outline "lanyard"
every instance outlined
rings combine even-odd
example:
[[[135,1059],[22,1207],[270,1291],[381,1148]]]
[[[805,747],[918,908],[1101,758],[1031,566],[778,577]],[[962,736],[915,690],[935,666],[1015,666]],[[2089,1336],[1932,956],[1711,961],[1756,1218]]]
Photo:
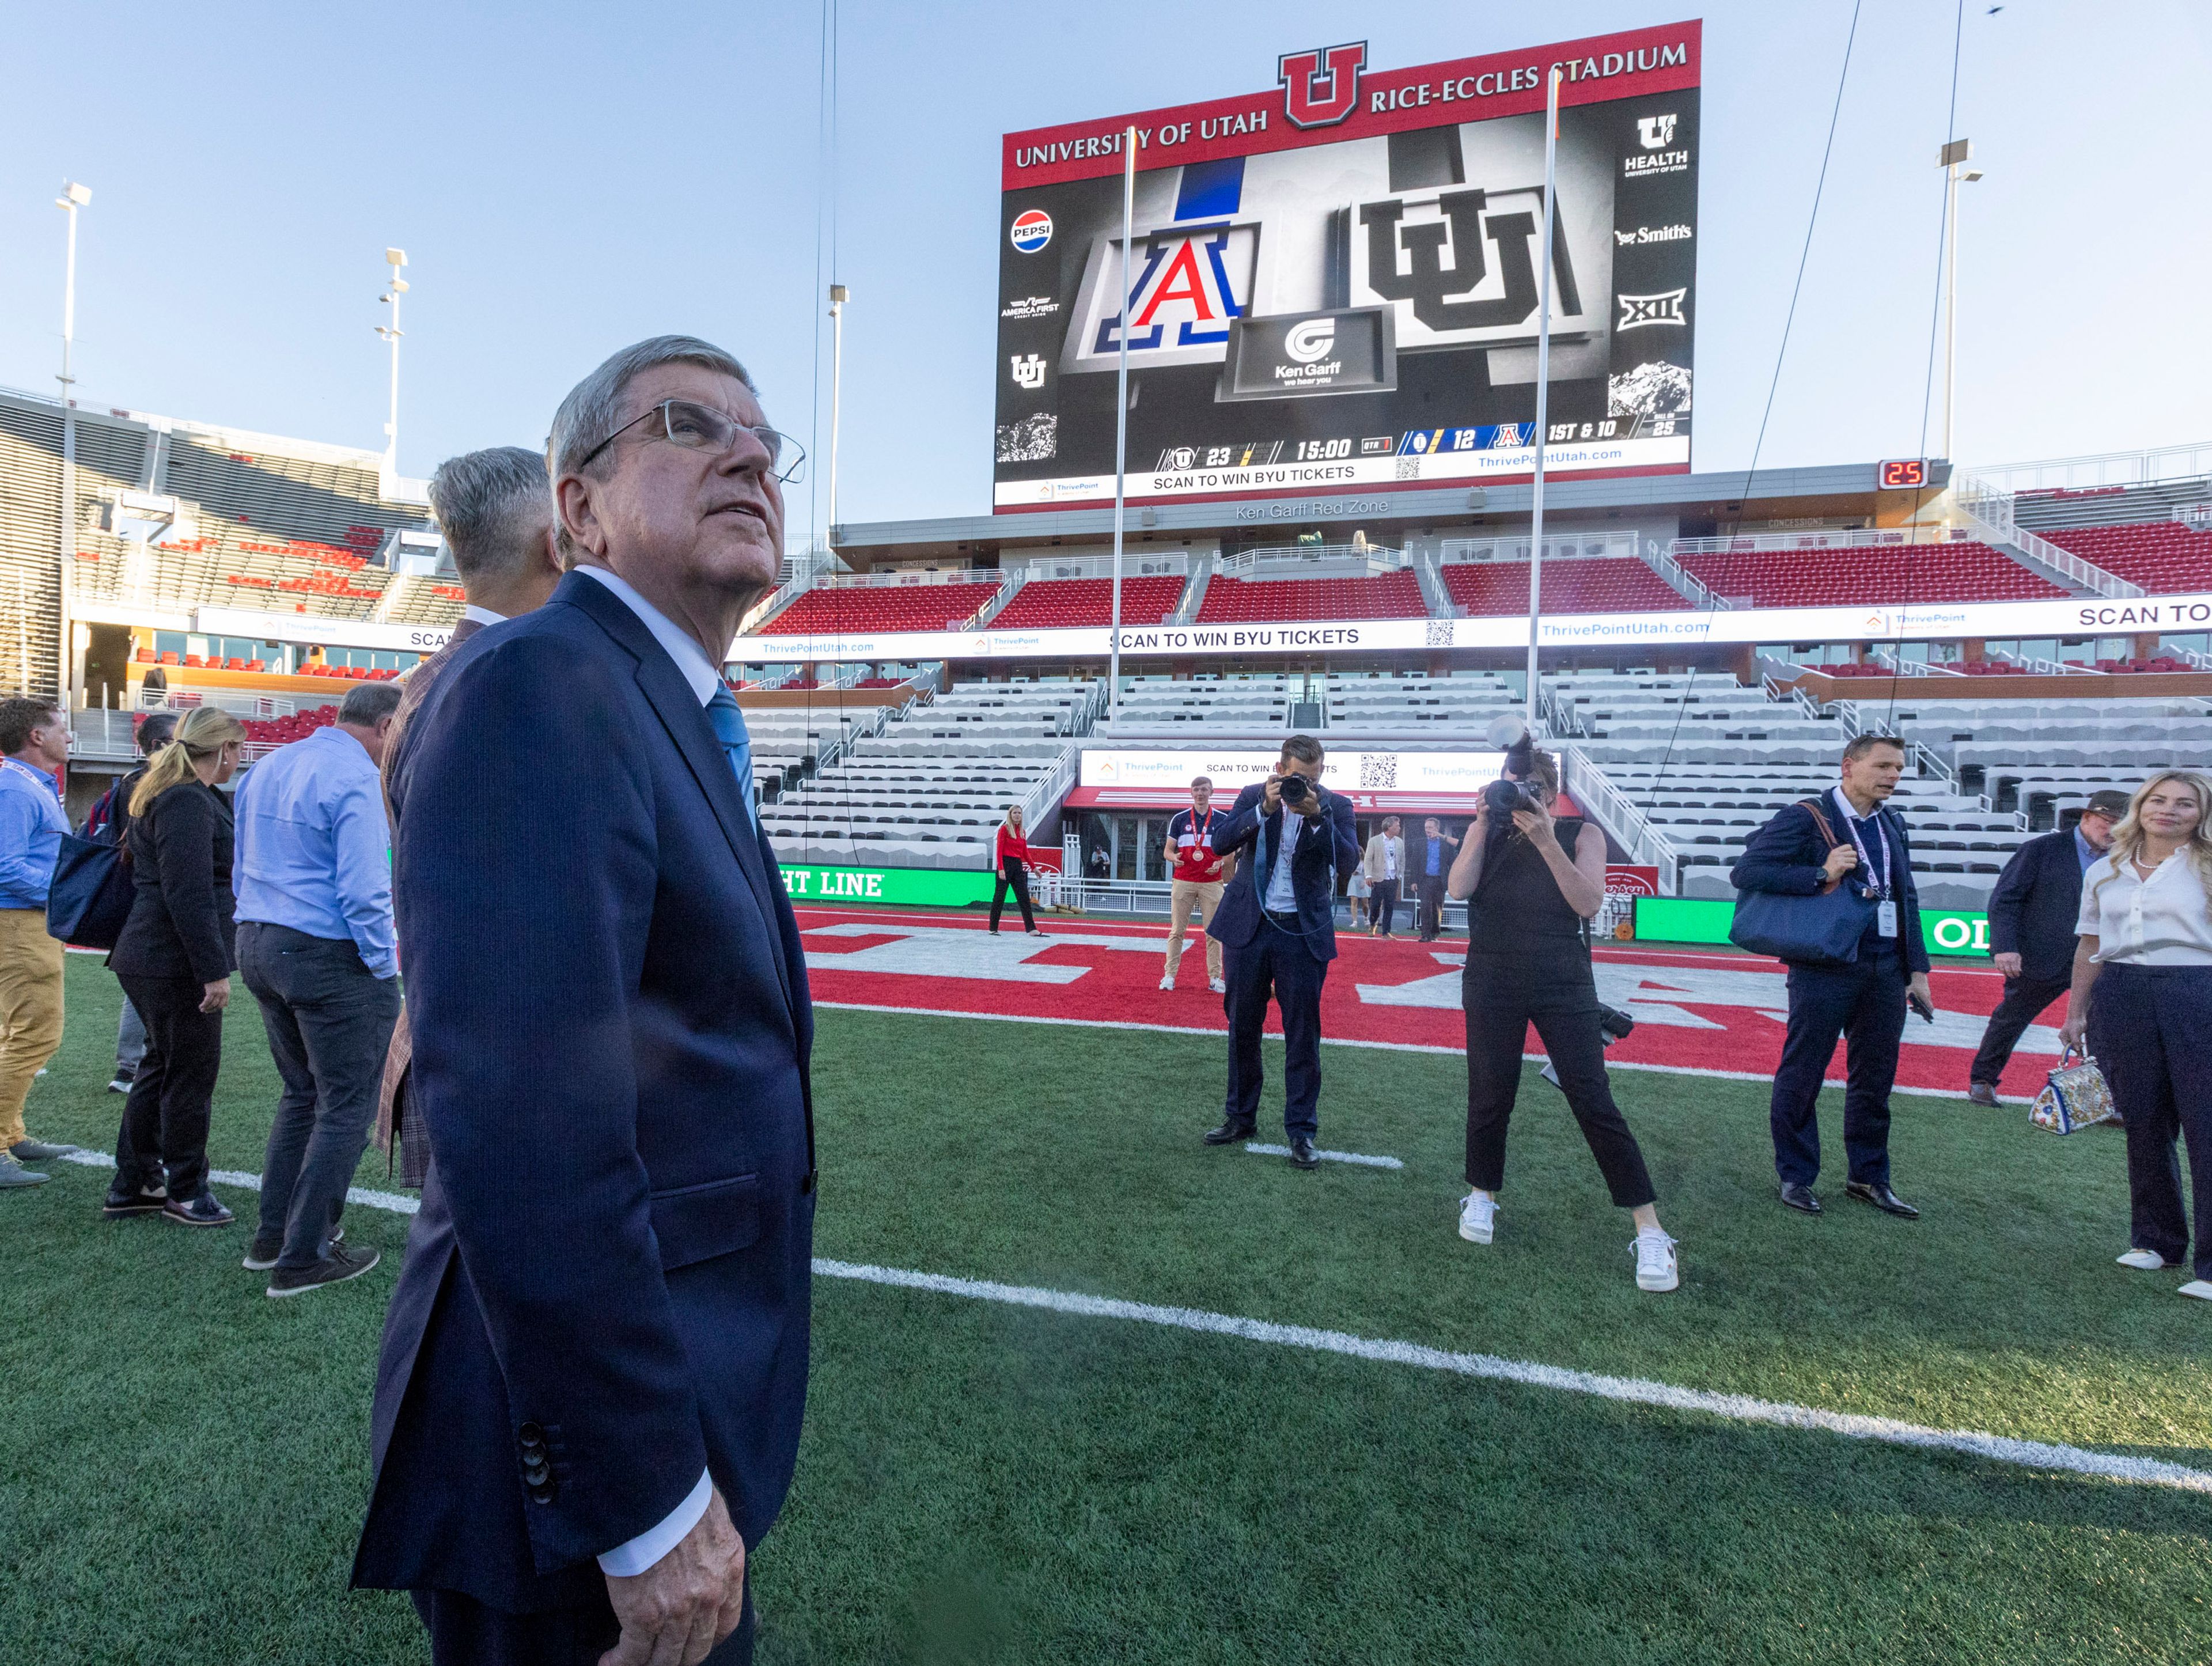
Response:
[[[1203,846],[1210,851],[1210,828],[1216,813],[1209,806],[1203,824],[1200,822],[1195,810],[1186,812],[1189,816],[1188,830],[1194,843]]]
[[[39,784],[49,797],[58,797],[55,778],[12,758],[0,758],[0,766],[14,769],[27,779]]]
[[[1861,839],[1858,828],[1848,800],[1839,787],[1832,790],[1835,800],[1843,814],[1845,829],[1858,855],[1862,874],[1874,876],[1871,885],[1862,880],[1869,894],[1879,899],[1887,897],[1889,891],[1889,850],[1881,822],[1881,806],[1877,806],[1870,817],[1875,825],[1876,844],[1881,850],[1882,859],[1878,870],[1865,843]]]

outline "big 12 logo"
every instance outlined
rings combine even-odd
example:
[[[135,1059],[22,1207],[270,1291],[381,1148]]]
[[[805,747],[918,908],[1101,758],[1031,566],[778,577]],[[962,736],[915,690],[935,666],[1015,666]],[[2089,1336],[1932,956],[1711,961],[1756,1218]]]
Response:
[[[1364,62],[1365,41],[1283,55],[1279,59],[1279,82],[1285,88],[1285,115],[1291,125],[1301,129],[1318,128],[1344,122],[1358,105],[1358,78]]]

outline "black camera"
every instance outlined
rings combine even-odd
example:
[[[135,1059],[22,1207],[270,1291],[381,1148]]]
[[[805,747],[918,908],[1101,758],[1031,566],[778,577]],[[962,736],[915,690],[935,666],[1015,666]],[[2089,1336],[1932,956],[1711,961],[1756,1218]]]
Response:
[[[1494,818],[1505,819],[1516,811],[1540,807],[1541,800],[1532,783],[1501,776],[1482,787],[1481,797]]]
[[[1295,773],[1286,773],[1279,778],[1279,792],[1281,800],[1285,804],[1292,806],[1302,804],[1307,796],[1310,783],[1304,775]]]
[[[1518,737],[1506,748],[1503,775],[1482,787],[1481,798],[1492,813],[1492,831],[1511,830],[1511,813],[1521,810],[1541,808],[1543,801],[1534,784],[1527,778],[1534,772],[1533,739],[1523,724],[1513,719],[1509,727],[1518,731]],[[1500,725],[1492,725],[1494,735],[1500,732]]]

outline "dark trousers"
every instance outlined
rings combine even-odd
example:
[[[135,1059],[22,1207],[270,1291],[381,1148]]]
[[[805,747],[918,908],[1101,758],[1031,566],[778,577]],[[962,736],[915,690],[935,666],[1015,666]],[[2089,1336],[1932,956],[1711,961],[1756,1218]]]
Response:
[[[2177,1138],[2186,1137],[2196,1225],[2195,1277],[2212,1280],[2212,967],[2138,967],[2116,963],[2101,968],[2092,994],[2100,1059],[2124,1123],[2130,1191],[2130,1247],[2154,1251],[2173,1264],[2186,1259],[2190,1223],[2185,1213]]]
[[[1010,885],[1017,900],[1027,930],[1036,930],[1024,867],[1018,860],[1009,857],[1004,863],[995,883],[989,914],[989,929],[998,931],[1005,898]]]
[[[1784,1183],[1810,1184],[1818,1176],[1821,1160],[1816,1110],[1822,1083],[1839,1036],[1848,1047],[1844,1134],[1850,1181],[1887,1184],[1890,1101],[1906,1012],[1906,980],[1898,954],[1887,948],[1845,966],[1790,965],[1788,973],[1788,1025],[1782,1059],[1772,1088],[1770,1117],[1778,1175]]]
[[[1243,947],[1224,945],[1224,1009],[1231,1031],[1224,1122],[1248,1128],[1255,1128],[1264,1079],[1260,1045],[1271,991],[1281,1015],[1286,1045],[1285,1128],[1288,1136],[1314,1138],[1318,1133],[1320,1000],[1328,967],[1308,950],[1302,936],[1263,917],[1258,933]]]
[[[507,1614],[459,1592],[417,1589],[409,1593],[430,1638],[433,1666],[592,1666],[617,1640],[621,1629],[602,1586],[593,1604],[526,1614]],[[748,1578],[742,1616],[736,1630],[705,1657],[707,1666],[748,1666],[752,1658],[755,1616]]]
[[[1969,1081],[1995,1087],[2019,1039],[2038,1015],[2068,992],[2070,983],[2070,968],[2054,977],[2027,975],[2005,980],[2002,999],[1988,1022],[1982,1042],[1971,1067]]]
[[[1393,927],[1395,909],[1399,898],[1400,880],[1395,879],[1381,879],[1371,882],[1370,909],[1378,930],[1387,934]]]
[[[206,1145],[222,1050],[222,1012],[200,1012],[205,987],[195,979],[118,976],[118,981],[145,1026],[148,1044],[131,1083],[116,1140],[117,1187],[125,1190],[162,1183],[164,1168],[170,1197],[184,1202],[196,1198],[207,1189]]]
[[[1432,940],[1442,933],[1443,927],[1443,914],[1445,897],[1445,879],[1442,874],[1434,876],[1423,875],[1419,882],[1418,925],[1419,936],[1425,940]]]
[[[307,1268],[324,1256],[374,1120],[384,1063],[399,1006],[398,979],[374,977],[351,939],[328,939],[265,922],[240,922],[236,933],[240,975],[257,1000],[283,1087],[266,1145],[258,1235],[282,1240],[279,1268]]]
[[[1466,1177],[1470,1186],[1495,1194],[1502,1185],[1508,1124],[1522,1078],[1526,1031],[1533,1022],[1615,1205],[1634,1208],[1656,1201],[1640,1147],[1613,1097],[1604,1063],[1599,1006],[1587,955],[1577,944],[1570,953],[1545,944],[1526,945],[1511,956],[1469,952],[1463,979],[1468,1082]]]

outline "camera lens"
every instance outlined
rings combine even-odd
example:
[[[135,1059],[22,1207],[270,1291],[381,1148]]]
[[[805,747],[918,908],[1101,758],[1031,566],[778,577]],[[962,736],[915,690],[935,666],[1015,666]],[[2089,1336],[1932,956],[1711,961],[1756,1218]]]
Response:
[[[1296,804],[1303,801],[1307,793],[1308,783],[1304,776],[1292,773],[1280,778],[1279,795],[1286,803]]]

